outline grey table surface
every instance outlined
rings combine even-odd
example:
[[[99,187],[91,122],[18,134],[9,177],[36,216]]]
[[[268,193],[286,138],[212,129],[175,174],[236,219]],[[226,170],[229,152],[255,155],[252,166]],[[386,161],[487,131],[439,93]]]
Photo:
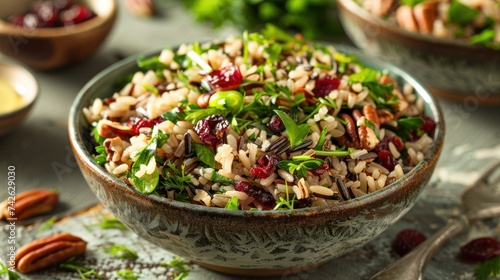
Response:
[[[34,72],[41,86],[41,94],[27,120],[11,134],[0,139],[0,200],[6,199],[7,166],[16,166],[16,184],[18,192],[33,188],[55,188],[60,191],[62,204],[55,210],[60,214],[68,213],[80,208],[96,204],[97,200],[86,184],[75,162],[67,137],[67,122],[69,109],[75,97],[84,84],[100,71],[115,62],[121,57],[183,43],[223,38],[239,31],[228,27],[220,30],[213,30],[210,26],[195,23],[190,15],[175,1],[162,1],[159,6],[160,16],[152,18],[132,17],[118,0],[120,9],[116,24],[109,38],[96,54],[82,63],[64,69],[46,72]],[[446,124],[445,146],[436,170],[428,186],[411,211],[396,224],[372,242],[360,249],[311,271],[294,275],[286,275],[273,279],[367,279],[373,274],[397,258],[390,248],[395,234],[403,228],[416,228],[429,235],[443,225],[450,216],[457,212],[460,191],[476,177],[486,165],[500,159],[500,126],[498,122],[500,115],[498,107],[480,107],[473,98],[461,103],[439,100],[445,116]],[[459,246],[473,237],[488,235],[500,237],[500,223],[497,218],[476,225],[447,244],[433,259],[425,272],[424,279],[473,279],[472,272],[473,266],[456,260]],[[241,279],[237,277],[224,275],[197,268],[186,279]],[[37,277],[24,279],[42,279]]]

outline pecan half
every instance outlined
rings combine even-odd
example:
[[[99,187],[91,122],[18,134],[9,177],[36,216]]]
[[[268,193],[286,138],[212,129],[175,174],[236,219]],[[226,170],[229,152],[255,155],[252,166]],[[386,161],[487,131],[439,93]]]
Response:
[[[365,126],[361,126],[358,128],[358,132],[360,140],[360,144],[361,148],[363,148],[369,151],[374,149],[380,141],[378,139],[374,131],[369,127]]]
[[[35,216],[52,211],[57,205],[59,201],[59,196],[57,192],[51,189],[33,189],[17,194],[12,201],[9,199],[1,203],[0,213],[0,219],[16,218],[19,220],[27,219]]]
[[[68,259],[85,253],[87,242],[76,236],[66,233],[62,233],[38,239],[24,245],[18,250],[15,260],[17,270],[22,273],[30,273],[59,263]]]
[[[437,19],[438,15],[437,3],[418,3],[413,9],[414,16],[419,28],[420,33],[426,34],[431,33],[433,29],[434,21]]]
[[[366,119],[368,120],[375,125],[376,129],[380,127],[380,123],[378,117],[375,107],[371,104],[368,104],[363,107],[363,113]]]
[[[351,116],[345,113],[342,113],[338,116],[342,119],[347,122],[346,127],[346,131],[348,136],[347,138],[345,134],[341,136],[341,137],[337,139],[340,145],[347,145],[351,147],[358,148],[359,148],[359,139],[357,131],[357,127],[356,123],[352,118]]]
[[[397,9],[395,14],[396,20],[400,27],[409,31],[415,32],[419,32],[418,26],[411,7],[406,5],[402,5]]]

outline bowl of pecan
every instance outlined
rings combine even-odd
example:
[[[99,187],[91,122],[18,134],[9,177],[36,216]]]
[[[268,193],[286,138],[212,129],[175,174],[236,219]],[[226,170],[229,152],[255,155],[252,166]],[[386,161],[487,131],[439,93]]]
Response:
[[[485,104],[500,104],[500,84],[497,78],[500,74],[500,6],[492,0],[468,1],[451,0],[443,1],[363,0],[359,1],[347,0],[337,0],[339,16],[346,33],[357,46],[372,55],[376,55],[393,63],[411,73],[425,85],[435,95],[451,100],[461,102],[470,108]]]
[[[79,166],[92,191],[124,224],[148,241],[213,270],[242,275],[280,275],[311,269],[362,246],[393,224],[411,208],[433,172],[443,144],[444,124],[438,104],[422,85],[400,69],[366,56],[351,48],[313,43],[270,27],[262,33],[246,33],[218,42],[192,43],[128,58],[106,69],[90,81],[79,93],[72,106],[69,119],[69,138]]]
[[[0,51],[4,54],[13,58],[35,69],[42,70],[54,69],[80,62],[94,54],[110,33],[115,21],[117,10],[115,0],[94,1],[90,0],[24,0],[15,2],[9,1],[0,1],[1,8],[0,13]]]

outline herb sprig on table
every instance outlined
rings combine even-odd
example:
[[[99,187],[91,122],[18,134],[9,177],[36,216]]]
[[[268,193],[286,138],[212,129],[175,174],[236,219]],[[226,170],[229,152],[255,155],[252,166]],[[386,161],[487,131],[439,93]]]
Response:
[[[500,256],[498,256],[485,262],[479,265],[474,268],[474,276],[475,276],[477,280],[485,280],[489,278],[493,278],[499,276],[500,276]]]

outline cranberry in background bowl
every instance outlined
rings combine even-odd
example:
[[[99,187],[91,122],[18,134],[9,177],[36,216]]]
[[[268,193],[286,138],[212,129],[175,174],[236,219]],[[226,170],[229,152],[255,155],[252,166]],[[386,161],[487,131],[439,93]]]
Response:
[[[17,60],[34,69],[41,70],[55,69],[77,63],[91,56],[104,41],[112,29],[116,18],[117,9],[115,0],[22,0],[16,1],[0,0],[0,48],[0,52]]]

